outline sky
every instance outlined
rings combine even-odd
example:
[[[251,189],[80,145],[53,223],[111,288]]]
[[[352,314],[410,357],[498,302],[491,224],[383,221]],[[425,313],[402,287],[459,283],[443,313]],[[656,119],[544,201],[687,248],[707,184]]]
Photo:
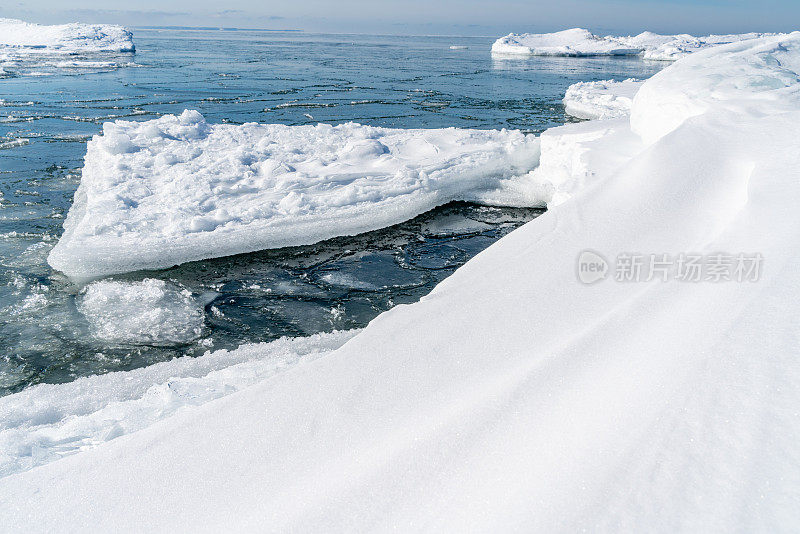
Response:
[[[597,33],[634,34],[646,30],[662,33],[738,33],[750,31],[789,31],[800,29],[800,0],[549,0],[302,0],[284,1],[230,0],[142,0],[126,3],[112,3],[106,0],[4,0],[0,6],[0,16],[42,23],[85,22],[117,23],[132,26],[197,26],[303,30],[315,32],[350,33],[470,35],[499,35],[511,32],[548,32],[574,27],[585,27]]]

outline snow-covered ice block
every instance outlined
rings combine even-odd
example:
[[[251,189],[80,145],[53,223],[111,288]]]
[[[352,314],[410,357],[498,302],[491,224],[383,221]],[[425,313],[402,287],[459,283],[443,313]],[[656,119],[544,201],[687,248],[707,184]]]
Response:
[[[674,61],[691,53],[713,46],[774,35],[776,34],[752,33],[697,37],[686,34],[670,35],[662,35],[647,31],[635,36],[597,36],[585,29],[575,28],[554,33],[540,34],[512,34],[499,38],[492,46],[492,53],[508,55],[573,56],[605,56],[634,55],[651,60]]]
[[[570,86],[567,90],[563,100],[566,113],[577,118],[588,119],[608,119],[629,116],[633,98],[644,82],[632,78],[622,81],[609,80],[590,82],[579,82]]]
[[[540,204],[546,200],[520,195],[518,179],[538,164],[538,138],[515,131],[447,129],[387,129],[356,124],[301,126],[250,124],[238,125],[209,125],[197,111],[186,111],[180,116],[168,115],[152,121],[105,123],[103,133],[89,141],[81,182],[64,225],[65,232],[49,257],[49,264],[78,281],[134,270],[164,268],[190,261],[279,247],[309,244],[341,235],[351,235],[397,224],[449,201],[462,200],[504,205]]]
[[[626,45],[615,39],[595,36],[587,30],[579,28],[575,28],[558,32],[543,34],[510,34],[499,39],[492,45],[492,52],[498,54],[511,54],[553,56],[569,56],[636,55],[641,53],[641,48]]]
[[[14,19],[0,18],[0,53],[5,48],[21,48],[38,49],[44,52],[80,53],[85,52],[131,52],[135,50],[132,32],[122,26],[103,24],[90,24],[76,23],[57,25],[41,25]]]

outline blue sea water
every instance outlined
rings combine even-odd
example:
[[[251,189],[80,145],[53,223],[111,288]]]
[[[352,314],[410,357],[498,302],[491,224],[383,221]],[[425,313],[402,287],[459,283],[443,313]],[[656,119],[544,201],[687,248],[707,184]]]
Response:
[[[202,311],[202,328],[189,340],[159,342],[151,337],[105,339],[79,304],[85,293],[47,266],[46,256],[57,240],[80,177],[86,142],[110,119],[145,120],[191,108],[201,111],[209,122],[306,124],[354,121],[375,126],[426,128],[511,128],[536,133],[571,120],[560,102],[566,88],[576,81],[649,77],[664,66],[631,58],[493,58],[489,52],[493,38],[341,35],[244,31],[135,30],[137,53],[78,59],[72,65],[40,58],[8,67],[0,78],[0,396],[39,382],[65,382],[84,375],[134,368],[182,355],[199,355],[210,349],[361,326],[395,304],[416,301],[460,265],[510,231],[540,214],[541,210],[500,208],[453,203],[390,229],[313,245],[196,262],[159,272],[135,273],[115,278],[124,282],[156,277],[188,293]]]

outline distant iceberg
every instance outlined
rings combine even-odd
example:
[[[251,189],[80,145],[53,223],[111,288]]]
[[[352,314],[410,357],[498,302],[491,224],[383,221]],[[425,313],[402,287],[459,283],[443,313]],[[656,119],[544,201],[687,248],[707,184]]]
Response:
[[[131,53],[135,52],[132,31],[118,25],[74,23],[59,25],[40,25],[13,19],[0,18],[0,77],[20,75],[37,75],[68,71],[77,73],[111,69],[132,64],[128,59],[121,61],[104,59],[103,61],[94,60],[89,56]],[[68,58],[64,56],[76,56]]]
[[[552,33],[538,34],[525,33],[521,34],[512,33],[498,39],[492,46],[492,53],[503,55],[572,56],[639,56],[645,59],[654,60],[673,61],[699,50],[713,46],[773,35],[776,34],[753,33],[722,35],[712,35],[701,37],[695,37],[687,34],[671,35],[662,35],[649,32],[644,32],[635,36],[597,36],[585,29],[575,28]]]
[[[641,48],[625,44],[618,40],[596,36],[587,30],[578,28],[553,33],[541,34],[510,34],[497,40],[492,47],[492,52],[498,54],[557,56],[598,56],[602,55],[613,56],[637,55],[641,53]]]
[[[50,52],[73,53],[96,52],[134,52],[133,34],[130,30],[118,25],[73,23],[60,25],[41,25],[14,19],[0,18],[0,53],[5,52],[4,48],[19,48],[36,49]]]
[[[186,111],[180,116],[169,115],[146,122],[119,121],[105,124],[103,133],[89,142],[80,187],[64,224],[65,232],[49,256],[50,265],[78,281],[134,270],[164,268],[190,261],[280,247],[309,244],[341,235],[352,235],[393,225],[453,200],[482,202],[497,205],[542,205],[548,200],[523,179],[538,163],[538,138],[515,131],[448,129],[388,129],[353,124],[304,126],[250,123],[242,125],[208,124],[198,111]]]

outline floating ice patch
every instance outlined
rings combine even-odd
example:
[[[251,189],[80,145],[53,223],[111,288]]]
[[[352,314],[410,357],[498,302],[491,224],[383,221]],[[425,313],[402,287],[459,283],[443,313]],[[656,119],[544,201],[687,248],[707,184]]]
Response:
[[[301,126],[250,124],[238,125],[210,125],[197,111],[186,111],[180,116],[168,115],[152,121],[105,123],[103,134],[89,142],[82,179],[64,226],[65,232],[49,258],[50,265],[78,281],[145,268],[163,268],[190,261],[286,246],[309,244],[340,235],[351,235],[400,223],[439,205],[458,200],[521,206],[542,204],[543,199],[526,195],[518,179],[538,164],[538,138],[515,131],[448,129],[387,129],[356,124]]]
[[[633,55],[652,60],[674,61],[686,55],[711,46],[730,43],[767,36],[775,34],[752,33],[696,37],[687,34],[671,35],[662,35],[649,32],[644,32],[635,36],[597,36],[585,29],[576,28],[553,33],[541,34],[510,34],[500,38],[492,45],[492,52],[496,54],[513,55],[562,56],[610,56]]]
[[[579,82],[569,87],[563,100],[566,113],[577,118],[588,119],[608,119],[628,116],[630,113],[633,97],[644,82],[634,79],[628,79],[623,81],[608,80],[592,82]]]
[[[139,344],[166,344],[187,343],[201,336],[203,324],[203,315],[201,306],[188,290],[178,288],[162,280],[147,279],[137,282],[113,281],[108,280],[95,282],[87,286],[78,297],[78,308],[90,324],[93,335],[105,342]]]

